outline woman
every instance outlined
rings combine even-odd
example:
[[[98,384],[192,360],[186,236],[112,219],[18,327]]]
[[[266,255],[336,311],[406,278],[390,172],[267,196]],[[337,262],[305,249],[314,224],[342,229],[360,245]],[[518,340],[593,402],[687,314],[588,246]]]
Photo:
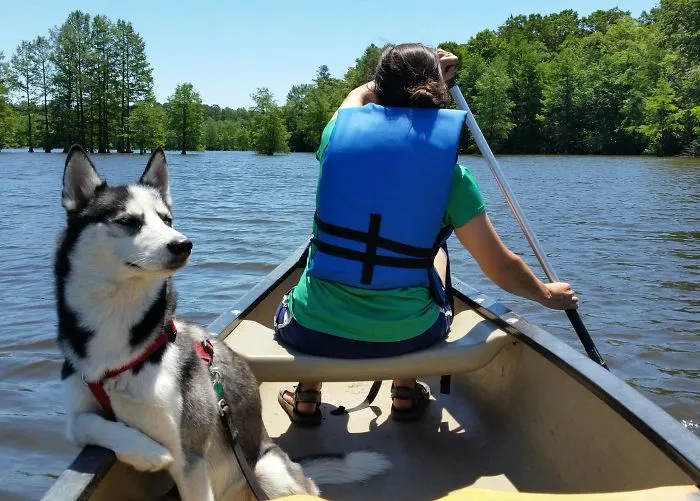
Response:
[[[490,279],[507,291],[555,309],[576,308],[578,299],[568,283],[543,284],[519,257],[506,248],[491,225],[475,180],[466,168],[455,163],[464,116],[463,112],[445,109],[450,99],[446,83],[454,77],[457,58],[448,52],[430,49],[419,44],[404,44],[386,48],[381,55],[373,82],[352,90],[324,130],[317,157],[321,165],[311,246],[307,266],[297,285],[286,295],[275,316],[277,339],[296,350],[315,355],[342,358],[386,357],[423,349],[445,338],[453,316],[444,291],[447,259],[440,247],[452,231]],[[278,400],[293,422],[310,425],[320,425],[321,382],[301,382],[294,388],[281,391]],[[428,386],[413,379],[396,379],[392,386],[392,417],[399,420],[416,420],[423,414],[430,398]]]

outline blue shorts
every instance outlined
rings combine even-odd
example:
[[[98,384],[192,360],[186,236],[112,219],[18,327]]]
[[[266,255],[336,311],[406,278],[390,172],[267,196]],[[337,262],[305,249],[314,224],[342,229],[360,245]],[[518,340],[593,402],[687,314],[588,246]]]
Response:
[[[304,327],[293,318],[287,307],[287,297],[286,294],[276,312],[274,321],[276,338],[282,343],[298,351],[311,355],[335,358],[355,359],[366,358],[384,358],[408,353],[424,349],[447,337],[452,320],[452,312],[449,305],[442,309],[436,321],[429,329],[415,337],[406,340],[390,342],[372,342],[355,340],[332,335]]]

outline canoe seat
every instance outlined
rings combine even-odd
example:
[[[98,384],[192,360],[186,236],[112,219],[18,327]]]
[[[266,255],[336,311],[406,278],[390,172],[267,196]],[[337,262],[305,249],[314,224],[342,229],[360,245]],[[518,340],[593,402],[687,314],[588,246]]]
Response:
[[[458,313],[454,318],[450,333],[447,339],[425,350],[389,358],[369,359],[340,359],[307,355],[287,348],[276,340],[272,329],[254,320],[242,320],[226,338],[225,342],[235,351],[246,359],[259,382],[314,381],[345,382],[433,376],[472,371],[482,367],[492,360],[505,344],[514,339],[472,310],[466,310]]]

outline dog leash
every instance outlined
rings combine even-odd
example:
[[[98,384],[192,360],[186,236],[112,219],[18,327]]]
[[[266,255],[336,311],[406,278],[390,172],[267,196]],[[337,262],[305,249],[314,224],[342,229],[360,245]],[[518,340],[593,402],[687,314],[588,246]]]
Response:
[[[194,347],[209,370],[213,388],[217,399],[217,406],[221,421],[224,428],[227,440],[233,451],[235,458],[246,481],[255,498],[259,501],[265,501],[270,499],[261,487],[246,458],[238,439],[239,435],[238,429],[233,421],[231,410],[225,399],[223,380],[221,373],[218,367],[212,366],[214,353],[214,346],[209,340],[205,340],[200,343],[193,343]]]
[[[382,380],[378,381],[374,381],[367,395],[363,401],[359,404],[352,408],[348,409],[341,405],[336,409],[330,412],[331,415],[338,416],[347,414],[358,411],[370,406],[376,397],[382,385]]]

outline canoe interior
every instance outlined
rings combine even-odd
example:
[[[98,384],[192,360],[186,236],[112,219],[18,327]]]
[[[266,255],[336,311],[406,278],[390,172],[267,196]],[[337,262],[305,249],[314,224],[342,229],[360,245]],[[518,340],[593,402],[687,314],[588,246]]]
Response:
[[[335,500],[399,499],[406,500],[433,500],[465,487],[484,488],[507,492],[576,493],[600,493],[650,489],[665,486],[693,486],[697,481],[624,417],[579,380],[524,342],[513,337],[492,361],[477,371],[453,375],[451,394],[439,395],[439,378],[427,378],[435,396],[425,420],[415,423],[395,423],[390,418],[389,382],[385,382],[379,395],[371,407],[347,415],[333,416],[331,411],[341,405],[349,408],[361,402],[369,388],[369,382],[325,383],[323,390],[323,425],[315,430],[293,427],[276,402],[277,390],[295,381],[267,382],[260,385],[263,402],[263,418],[270,434],[293,458],[316,454],[371,450],[387,455],[394,465],[390,471],[365,483],[342,486],[322,486],[323,497]],[[172,485],[167,476],[139,474],[118,463],[107,474],[94,493],[79,499],[104,500],[178,499],[170,489]],[[273,290],[223,329],[222,337],[234,336],[241,319],[258,323],[262,336],[272,328],[273,313],[282,296],[297,282],[299,269],[277,276]],[[469,303],[456,298],[456,312],[469,308]]]
[[[484,368],[474,372],[453,376],[451,395],[439,395],[439,378],[425,378],[436,397],[425,420],[417,423],[395,423],[390,418],[389,381],[385,383],[372,407],[348,415],[334,416],[329,413],[340,405],[350,408],[362,401],[369,388],[369,382],[327,383],[323,389],[323,425],[316,430],[294,427],[276,402],[277,391],[290,382],[262,383],[263,415],[268,431],[292,457],[323,453],[371,450],[388,455],[394,466],[389,473],[361,485],[325,486],[322,494],[330,499],[349,500],[386,499],[431,500],[470,485],[507,491],[566,493],[611,492],[645,489],[659,486],[693,484],[692,479],[629,423],[585,387],[526,345],[513,340]],[[298,279],[297,271],[285,280],[245,318],[271,329],[274,311],[282,296]],[[455,304],[456,313],[469,307],[458,299]]]

